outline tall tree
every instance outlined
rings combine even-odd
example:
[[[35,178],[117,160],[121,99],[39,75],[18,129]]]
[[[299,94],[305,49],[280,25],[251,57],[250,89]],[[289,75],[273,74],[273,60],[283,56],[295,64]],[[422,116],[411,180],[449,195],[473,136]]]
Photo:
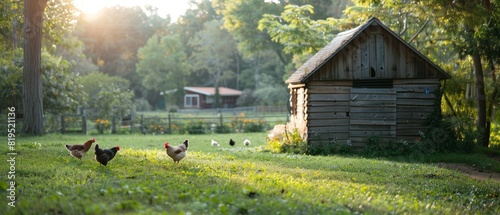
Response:
[[[43,110],[42,79],[41,66],[42,27],[43,22],[44,10],[47,4],[47,0],[24,0],[24,13],[25,17],[24,28],[24,54],[23,89],[23,102],[24,106],[23,123],[23,127],[22,132],[26,134],[35,135],[40,135],[44,134]]]
[[[284,11],[280,16],[269,14],[265,14],[259,22],[258,28],[263,31],[265,30],[271,37],[273,41],[278,42],[284,45],[284,52],[293,54],[299,57],[308,56],[317,52],[333,39],[336,21],[333,19],[329,18],[325,20],[312,20],[309,16],[310,14],[314,14],[314,7],[311,5],[296,6],[298,5],[286,5]],[[299,66],[304,62],[302,61],[297,63]]]
[[[491,94],[496,98],[489,97],[486,93],[486,76],[484,70],[489,65],[493,65],[492,69],[492,79],[496,79],[494,75],[495,66],[500,55],[500,48],[498,45],[498,37],[497,33],[500,29],[498,23],[500,20],[500,1],[496,0],[473,0],[469,1],[439,0],[433,0],[423,1],[417,0],[413,2],[422,5],[429,11],[431,11],[432,17],[436,24],[440,26],[445,30],[452,33],[454,37],[454,44],[461,56],[472,59],[473,69],[473,75],[475,78],[475,85],[477,93],[476,101],[477,109],[477,115],[476,126],[479,134],[478,143],[485,147],[489,146],[491,122],[491,115],[488,115],[487,100],[496,101],[497,93]],[[498,86],[495,84],[496,90],[498,93]]]
[[[242,76],[251,71],[254,78],[250,77],[253,82],[253,89],[257,89],[264,86],[263,78],[267,72],[264,67],[269,66],[270,62],[278,64],[273,72],[280,72],[280,78],[276,81],[281,84],[282,78],[286,66],[291,62],[291,55],[283,53],[283,45],[273,41],[267,33],[258,29],[258,22],[264,14],[277,14],[283,9],[281,5],[270,1],[254,0],[213,0],[214,4],[219,14],[223,15],[224,24],[223,27],[229,31],[236,41],[239,52],[243,56],[243,60],[250,65],[251,70],[243,68],[242,70]],[[273,56],[268,54],[273,51],[280,61],[276,63]],[[244,77],[239,79],[244,81]],[[264,82],[268,83],[268,79]]]
[[[206,22],[203,30],[199,31],[197,35],[190,43],[193,47],[195,51],[192,55],[193,67],[200,71],[208,73],[210,76],[210,81],[217,90],[220,85],[220,83],[223,79],[223,77],[227,77],[227,73],[231,73],[233,72],[229,69],[233,63],[233,55],[237,52],[236,45],[231,35],[226,30],[222,28],[222,20],[211,20],[213,21]],[[218,99],[219,95],[215,94],[215,104],[217,109],[219,103]],[[226,76],[223,76],[225,72]]]
[[[182,105],[182,101],[184,84],[184,80],[187,72],[186,59],[186,55],[184,51],[184,47],[179,36],[180,35],[167,35],[161,38],[157,35],[153,35],[148,41],[145,46],[141,47],[138,51],[138,55],[137,72],[143,79],[142,83],[146,89],[155,91],[156,93],[161,92],[175,92],[175,96],[171,96],[172,100],[171,105]]]
[[[144,89],[142,88],[141,79],[136,72],[137,54],[137,50],[144,45],[149,38],[156,33],[160,33],[164,31],[169,30],[168,25],[170,18],[162,19],[157,13],[154,8],[148,8],[145,12],[139,6],[131,7],[113,6],[115,7],[105,8],[97,14],[93,16],[83,16],[78,20],[77,27],[76,36],[84,42],[85,46],[85,53],[99,69],[100,71],[110,75],[117,75],[125,78],[131,82],[131,87],[137,95],[143,93]]]

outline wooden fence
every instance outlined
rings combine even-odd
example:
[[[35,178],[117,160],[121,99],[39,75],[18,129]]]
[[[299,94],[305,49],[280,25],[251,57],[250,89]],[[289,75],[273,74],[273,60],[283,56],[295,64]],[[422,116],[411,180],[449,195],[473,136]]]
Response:
[[[52,131],[59,131],[63,134],[74,133],[81,133],[85,134],[89,131],[95,131],[101,134],[108,133],[114,134],[121,133],[163,134],[182,133],[198,134],[213,133],[255,132],[270,130],[275,124],[285,124],[288,120],[288,115],[273,115],[265,114],[248,116],[244,116],[228,114],[219,114],[216,116],[193,116],[189,117],[183,116],[178,116],[174,114],[169,114],[165,117],[157,116],[147,116],[142,114],[136,116],[132,115],[121,117],[114,117],[110,120],[100,119],[92,120],[88,119],[86,115],[61,115],[59,128]]]
[[[285,124],[288,120],[289,115],[280,108],[274,108],[252,107],[252,109],[246,109],[215,111],[216,110],[190,111],[175,113],[159,113],[158,117],[150,114],[131,114],[127,116],[116,116],[109,119],[94,119],[82,109],[79,114],[65,114],[61,115],[51,114],[45,116],[45,128],[48,133],[52,133],[59,132],[63,134],[77,133],[84,134],[91,132],[116,134],[121,133],[163,134],[184,133],[196,134],[213,133],[254,132],[269,130],[277,124]],[[17,119],[18,127],[17,132],[21,130],[22,119]],[[0,132],[0,135],[5,135],[5,132]],[[0,127],[4,127],[3,122]],[[241,112],[245,111],[246,115]]]

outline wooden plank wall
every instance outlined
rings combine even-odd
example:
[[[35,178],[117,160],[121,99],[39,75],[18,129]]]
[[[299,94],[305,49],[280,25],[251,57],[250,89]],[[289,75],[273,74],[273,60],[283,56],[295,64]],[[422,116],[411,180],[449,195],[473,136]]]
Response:
[[[382,141],[393,140],[396,136],[396,89],[386,89],[354,88],[351,89],[350,102],[350,137],[353,144],[358,145],[363,145],[368,137],[373,136],[377,136]]]
[[[304,87],[299,87],[295,88],[291,88],[290,91],[291,94],[295,93],[295,99],[292,98],[292,95],[290,98],[290,102],[291,108],[296,110],[294,114],[291,115],[290,120],[291,125],[294,128],[298,129],[299,132],[301,132],[302,137],[307,137],[307,130],[306,126],[307,126],[308,111],[307,107],[308,101],[308,95],[309,97],[308,91],[309,90]]]
[[[311,144],[321,143],[325,144],[335,139],[340,143],[346,143],[349,139],[353,146],[363,147],[367,138],[373,135],[377,136],[382,141],[396,141],[400,140],[413,141],[419,137],[419,131],[426,131],[425,121],[433,113],[435,105],[435,90],[439,89],[440,83],[438,79],[399,79],[394,81],[394,88],[388,89],[360,88],[352,88],[352,81],[315,81],[308,83],[304,103],[303,126],[307,126],[308,140]]]
[[[397,115],[397,126],[396,130],[397,134],[397,140],[415,141],[415,139],[419,137],[419,131],[425,132],[426,128],[425,124],[426,120],[434,111],[436,98],[434,92],[439,89],[440,83],[438,79],[409,79],[407,80],[394,80],[394,84],[397,94],[397,109],[396,107]]]
[[[349,118],[350,104],[349,100],[350,98],[351,81],[337,81],[335,82],[310,82],[307,86],[309,95],[308,100],[308,116],[307,120],[308,132],[308,140],[310,144],[327,143],[334,139],[335,139],[344,143],[349,139],[350,133],[349,129],[350,122]]]
[[[343,80],[370,79],[374,78],[379,79],[423,78],[436,78],[438,74],[437,70],[415,53],[403,43],[378,26],[371,26],[361,33],[341,50],[335,50],[338,52],[310,77],[311,80]]]

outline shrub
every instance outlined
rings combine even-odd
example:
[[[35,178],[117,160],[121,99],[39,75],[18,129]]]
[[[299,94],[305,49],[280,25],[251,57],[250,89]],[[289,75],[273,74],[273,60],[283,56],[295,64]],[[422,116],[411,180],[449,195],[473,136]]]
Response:
[[[161,124],[150,124],[148,127],[148,132],[152,133],[153,134],[163,134],[167,132],[168,132],[168,128],[165,126]]]
[[[366,139],[366,146],[364,149],[363,153],[370,156],[390,156],[407,154],[411,152],[411,147],[409,142],[404,140],[400,140],[395,142],[391,141],[390,141],[386,143],[381,142],[377,135],[372,135]],[[417,142],[419,139],[421,138],[417,138]]]
[[[243,131],[246,132],[260,132],[264,130],[265,126],[265,121],[261,119],[259,120],[252,119],[248,119],[243,121]]]
[[[97,119],[94,121],[94,125],[96,129],[97,129],[100,134],[103,134],[104,132],[104,130],[109,130],[111,126],[109,120],[103,119]]]
[[[235,131],[233,130],[231,125],[229,124],[224,124],[220,125],[217,125],[215,128],[215,133],[231,133]]]
[[[201,121],[189,122],[187,123],[186,128],[187,132],[190,134],[204,134],[206,133],[206,129],[204,125],[203,121],[199,120]]]
[[[352,148],[351,141],[349,140],[345,141],[345,144],[343,141],[339,141],[336,137],[330,137],[328,141],[326,142],[322,142],[308,145],[308,154],[315,155],[325,155],[338,154],[342,154],[352,152]]]
[[[307,153],[307,142],[304,140],[302,138],[297,130],[295,130],[292,132],[285,131],[282,135],[277,135],[268,140],[268,146],[270,150],[271,151],[281,153],[288,153],[303,154]]]
[[[239,116],[233,119],[232,120],[231,124],[235,131],[242,132],[260,132],[264,131],[267,125],[266,121],[262,119],[246,119],[244,113],[240,113]]]

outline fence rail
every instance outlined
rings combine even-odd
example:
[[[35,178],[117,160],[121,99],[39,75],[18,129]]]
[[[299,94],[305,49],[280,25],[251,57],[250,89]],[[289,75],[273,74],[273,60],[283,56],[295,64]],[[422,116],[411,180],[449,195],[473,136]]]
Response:
[[[45,127],[48,133],[60,133],[64,134],[73,133],[81,133],[85,134],[89,132],[106,133],[131,133],[154,134],[188,133],[192,134],[215,133],[248,132],[255,132],[268,130],[277,124],[285,124],[288,120],[288,116],[286,108],[278,107],[240,107],[242,108],[222,109],[186,110],[180,110],[176,113],[157,112],[145,113],[133,113],[127,116],[116,116],[109,119],[93,119],[87,115],[85,110],[80,110],[80,114],[47,114],[44,119],[45,121]],[[16,119],[18,123],[16,133],[21,130],[22,119]],[[6,129],[0,129],[0,135],[6,135]],[[0,128],[5,127],[6,120],[0,123]]]
[[[140,115],[138,120],[122,121],[123,125],[129,126],[130,132],[139,132],[145,134],[181,133],[199,134],[208,133],[220,133],[243,132],[257,132],[271,129],[276,124],[285,124],[288,120],[288,116],[284,115],[279,116],[275,115],[261,115],[243,116],[237,115],[235,116],[230,114],[226,115],[221,113],[216,116],[195,116],[189,117],[181,116],[177,116],[170,114],[166,117],[148,117],[144,115]]]

